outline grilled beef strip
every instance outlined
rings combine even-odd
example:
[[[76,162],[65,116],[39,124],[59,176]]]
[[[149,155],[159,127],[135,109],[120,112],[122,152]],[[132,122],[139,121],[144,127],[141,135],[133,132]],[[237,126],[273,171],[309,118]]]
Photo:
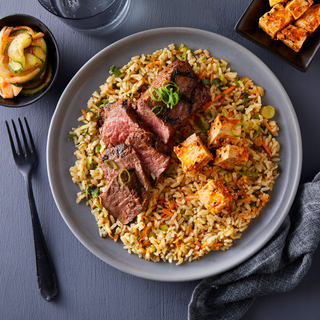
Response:
[[[179,88],[179,99],[178,104],[171,109],[166,106],[162,101],[154,101],[150,95],[150,89],[146,90],[141,96],[132,106],[142,121],[147,124],[151,131],[153,132],[161,138],[166,145],[174,133],[178,129],[186,122],[188,118],[196,112],[201,106],[210,101],[210,95],[207,89],[203,84],[198,82],[196,74],[193,72],[192,68],[188,62],[176,60],[171,64],[161,71],[153,81],[150,87],[154,87],[158,90],[163,85],[163,81],[173,81]],[[162,110],[158,115],[152,114],[151,110],[158,105],[162,105]]]
[[[114,147],[111,146],[102,154],[100,159],[101,165],[107,185],[103,193],[99,195],[102,204],[115,218],[120,220],[122,224],[126,224],[133,220],[139,213],[145,210],[148,204],[151,194],[147,191],[151,184],[148,172],[147,172],[135,151],[132,147],[124,144],[120,144]],[[119,175],[122,169],[127,169],[130,175],[129,182],[127,172],[122,172],[121,176],[123,183],[120,182]],[[108,165],[104,162],[107,160]]]
[[[151,185],[150,174],[147,168],[143,164],[139,157],[133,148],[130,145],[120,144],[114,147],[110,145],[108,147],[102,154],[100,158],[100,164],[104,174],[105,179],[107,183],[112,180],[117,179],[121,169],[134,169],[137,176],[141,184],[147,191]],[[107,161],[108,165],[104,161],[109,160]],[[112,168],[118,168],[116,169],[110,169]]]
[[[126,224],[133,220],[138,214],[145,210],[148,204],[150,197],[150,193],[144,189],[140,182],[134,169],[128,169],[130,176],[131,180],[126,184],[122,185],[117,178],[110,181],[103,193],[99,195],[102,204],[108,211],[111,214],[117,219],[119,219],[122,224]]]
[[[145,125],[139,121],[137,116],[132,107],[131,100],[122,100],[106,105],[100,115],[102,125],[100,129],[101,138],[106,145],[111,144],[115,146],[124,143],[133,146],[146,168],[153,174],[155,178],[159,178],[162,173],[166,170],[170,163],[170,155],[169,148],[153,133],[151,133]]]

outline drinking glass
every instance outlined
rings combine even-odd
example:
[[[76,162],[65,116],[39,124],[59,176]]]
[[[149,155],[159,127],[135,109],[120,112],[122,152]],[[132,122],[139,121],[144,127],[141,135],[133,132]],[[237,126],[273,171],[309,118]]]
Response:
[[[129,9],[131,0],[38,0],[43,7],[51,13],[57,16],[74,29],[88,33],[101,31],[102,33],[113,31],[124,19]]]

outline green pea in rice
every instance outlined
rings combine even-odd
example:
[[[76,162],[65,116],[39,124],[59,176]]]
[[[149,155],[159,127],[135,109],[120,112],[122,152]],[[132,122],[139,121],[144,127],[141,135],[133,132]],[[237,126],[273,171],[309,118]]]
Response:
[[[193,52],[181,44],[176,51],[174,44],[150,54],[132,57],[130,61],[119,70],[121,74],[117,77],[112,73],[101,87],[99,93],[95,91],[87,104],[88,109],[78,120],[82,124],[70,132],[76,147],[75,154],[77,158],[75,165],[69,169],[73,182],[78,184],[80,189],[75,202],[86,201],[96,219],[101,237],[112,237],[116,242],[119,238],[124,243],[124,249],[148,260],[174,262],[178,265],[185,261],[191,261],[199,258],[212,251],[229,249],[235,240],[240,238],[242,233],[249,225],[252,219],[259,215],[262,208],[270,199],[269,193],[272,189],[279,172],[278,162],[280,145],[276,139],[279,129],[275,120],[263,118],[260,112],[262,105],[261,98],[265,91],[247,78],[238,79],[237,73],[232,71],[225,60],[211,57],[208,51],[199,49]],[[198,172],[193,174],[183,172],[179,161],[173,153],[171,163],[164,180],[158,183],[151,191],[153,196],[146,212],[141,212],[129,225],[123,225],[99,205],[97,194],[102,193],[106,184],[99,163],[99,157],[106,147],[100,138],[97,122],[101,102],[105,99],[111,102],[124,98],[137,99],[142,91],[147,89],[160,69],[170,64],[177,58],[181,60],[186,58],[199,78],[210,80],[209,88],[212,102],[223,91],[234,85],[235,89],[209,105],[205,111],[199,111],[196,117],[192,117],[182,129],[176,132],[175,141],[182,141],[192,134],[197,133],[206,145],[207,136],[198,125],[199,115],[208,126],[219,113],[232,118],[240,119],[245,128],[245,139],[241,139],[239,146],[245,146],[249,152],[248,170],[257,172],[258,177],[242,176],[234,171],[228,171],[217,166],[207,165]],[[218,214],[212,214],[193,194],[211,179],[220,179],[240,197],[233,202],[230,210],[223,210]],[[163,209],[169,209],[170,215],[164,214]]]

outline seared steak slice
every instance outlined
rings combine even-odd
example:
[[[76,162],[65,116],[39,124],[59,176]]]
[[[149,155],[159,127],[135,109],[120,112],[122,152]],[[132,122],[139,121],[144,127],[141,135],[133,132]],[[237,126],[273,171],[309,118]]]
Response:
[[[127,169],[134,170],[135,174],[138,178],[142,186],[147,190],[148,190],[151,185],[151,182],[149,172],[144,166],[138,155],[132,147],[124,144],[120,144],[114,147],[110,146],[107,150],[105,150],[101,156],[100,161],[101,167],[103,171],[105,179],[107,183],[115,179],[118,179],[119,174],[121,169]],[[109,159],[107,162],[108,166],[105,161]]]
[[[210,95],[206,87],[197,81],[197,77],[189,63],[185,61],[176,60],[171,64],[160,72],[156,78],[153,81],[150,87],[154,87],[158,89],[163,85],[163,81],[173,81],[179,88],[179,103],[171,108],[173,109],[168,108],[162,101],[154,101],[150,95],[150,89],[146,90],[138,100],[132,105],[141,120],[147,124],[150,129],[162,139],[164,143],[167,143],[177,129],[182,126],[189,117],[196,112],[199,108],[210,100]],[[164,107],[158,115],[153,114],[151,110],[158,105],[162,105]]]
[[[168,149],[156,135],[150,132],[146,126],[139,122],[136,114],[132,108],[131,100],[119,100],[118,102],[106,105],[101,114],[100,113],[102,125],[100,129],[101,137],[105,144],[111,144],[115,146],[124,143],[133,146],[146,168],[157,178],[164,172],[169,165],[170,161],[170,154]]]
[[[111,144],[115,145],[119,144],[124,143],[130,134],[142,130],[139,125],[137,116],[132,107],[131,100],[122,99],[116,102],[107,104],[100,113],[100,125],[102,125],[100,128],[101,139],[106,145]]]
[[[117,219],[119,219],[122,224],[126,224],[133,220],[138,214],[145,210],[148,204],[150,197],[150,193],[144,189],[139,180],[136,173],[135,169],[127,169],[130,173],[130,180],[127,184],[123,185],[120,183],[118,178],[115,178],[110,181],[103,193],[99,195],[102,204],[108,211],[111,214]]]
[[[133,146],[133,147],[146,167],[155,177],[155,178],[159,178],[162,173],[167,169],[170,164],[170,160],[171,158],[169,153],[168,148],[162,141],[151,132],[146,132],[142,133],[138,131],[137,133],[130,135],[126,142]]]

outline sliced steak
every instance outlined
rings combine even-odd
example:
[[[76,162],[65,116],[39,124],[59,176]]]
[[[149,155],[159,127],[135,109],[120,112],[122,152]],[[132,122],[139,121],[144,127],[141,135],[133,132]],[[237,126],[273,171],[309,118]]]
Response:
[[[130,146],[124,144],[120,144],[114,147],[110,145],[107,150],[103,152],[100,159],[101,165],[107,184],[105,191],[100,196],[102,205],[116,218],[118,219],[124,224],[128,223],[141,212],[145,210],[151,196],[150,192],[147,191],[151,184],[150,175],[143,165],[134,149]],[[128,175],[126,172],[122,172],[121,177],[123,183],[121,183],[119,176],[122,169],[127,169],[130,175],[130,179],[128,179]]]
[[[101,114],[100,113],[102,126],[100,129],[101,138],[106,145],[111,144],[115,146],[124,143],[133,146],[146,168],[157,178],[166,170],[170,162],[170,153],[168,147],[153,133],[151,133],[145,125],[139,121],[137,116],[132,107],[131,100],[119,100],[118,102],[106,105]]]
[[[147,190],[150,188],[151,184],[150,175],[149,171],[145,167],[137,154],[134,149],[130,146],[124,144],[120,144],[114,147],[110,146],[105,150],[101,156],[100,161],[101,167],[103,171],[107,183],[115,179],[118,179],[119,173],[121,169],[127,169],[134,170],[135,174],[138,178],[142,186]],[[109,159],[107,162],[108,166],[105,161]],[[110,169],[115,168],[117,169]]]
[[[139,124],[137,115],[132,108],[132,104],[130,99],[123,99],[116,102],[107,104],[100,113],[100,132],[102,141],[107,145],[111,143],[113,145],[124,143],[130,134],[133,133],[142,131]]]
[[[167,143],[177,129],[183,125],[188,118],[198,110],[201,106],[210,101],[210,95],[206,87],[202,84],[198,82],[196,74],[193,72],[192,68],[188,62],[176,60],[171,64],[160,72],[156,78],[153,81],[150,87],[154,87],[158,89],[163,85],[163,81],[173,81],[179,88],[179,103],[171,108],[173,109],[168,108],[162,101],[154,101],[150,95],[150,89],[146,90],[138,100],[132,105],[141,120],[147,124],[151,131],[152,131],[162,139],[164,143]],[[162,104],[163,108],[160,113],[156,115],[151,112],[152,108]]]
[[[155,177],[155,178],[159,178],[162,173],[167,169],[170,164],[170,156],[168,147],[157,137],[153,133],[149,132],[137,132],[137,133],[130,135],[126,142],[133,146],[139,157],[143,162],[146,167]]]
[[[122,185],[117,178],[112,179],[107,186],[104,192],[99,195],[102,204],[108,211],[111,214],[123,224],[126,224],[133,220],[138,214],[145,210],[148,204],[150,197],[150,193],[143,188],[137,175],[135,169],[129,169],[130,175],[130,180],[126,185]]]

